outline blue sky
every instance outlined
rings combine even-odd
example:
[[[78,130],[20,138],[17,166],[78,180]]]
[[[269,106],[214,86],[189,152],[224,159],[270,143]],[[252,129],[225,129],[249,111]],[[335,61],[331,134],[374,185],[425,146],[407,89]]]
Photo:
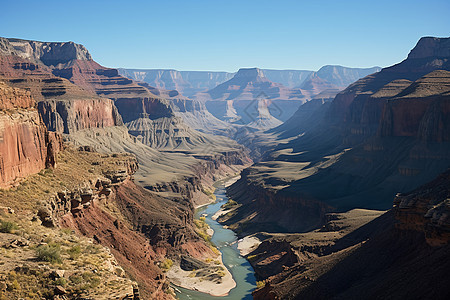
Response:
[[[39,1],[1,0],[0,21],[0,36],[49,41],[73,41],[85,45],[98,63],[110,67],[147,68],[171,68],[181,70],[212,70],[235,71],[241,67],[254,67],[278,69],[305,69],[316,70],[325,64],[336,64],[353,67],[388,66],[403,60],[421,36],[450,36],[450,0],[406,1],[385,0],[369,1],[364,0],[354,1],[337,0],[329,1],[266,1],[262,0],[192,1],[94,1]]]

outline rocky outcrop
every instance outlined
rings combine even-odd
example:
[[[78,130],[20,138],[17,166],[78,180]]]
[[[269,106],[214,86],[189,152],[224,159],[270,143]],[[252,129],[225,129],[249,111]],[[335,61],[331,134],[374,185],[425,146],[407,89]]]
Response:
[[[48,43],[11,39],[3,39],[4,48],[9,50],[0,55],[0,77],[11,86],[28,90],[33,98],[38,102],[39,111],[45,124],[49,130],[69,134],[87,128],[99,128],[122,125],[122,120],[113,102],[109,99],[99,97],[92,93],[80,88],[63,78],[54,76],[52,72],[71,64],[68,62],[80,61],[88,63],[94,63],[86,49],[81,45],[71,43]]]
[[[112,168],[106,169],[102,172],[104,176],[88,182],[80,182],[77,187],[70,190],[62,190],[51,196],[47,202],[39,209],[38,214],[44,226],[53,227],[60,223],[62,219],[66,218],[68,214],[74,217],[82,215],[84,210],[88,208],[92,205],[96,205],[109,201],[114,197],[113,188],[128,179],[131,175],[135,173],[138,167],[136,159],[132,156],[126,155]]]
[[[123,125],[122,119],[117,109],[112,100],[99,98],[91,98],[93,99],[67,100],[61,100],[51,99],[42,101],[38,103],[38,110],[48,130],[68,134],[70,134],[80,130],[91,128],[100,128]]]
[[[395,227],[400,230],[411,230],[416,231],[424,235],[427,242],[430,246],[436,247],[448,245],[450,241],[450,204],[449,200],[450,192],[450,170],[443,174],[433,181],[409,193],[397,195],[394,201],[394,206],[393,211],[398,222]]]
[[[349,114],[352,114],[352,102],[365,102],[369,101],[369,96],[375,93],[394,80],[404,80],[415,81],[429,73],[438,70],[450,70],[449,56],[444,56],[449,50],[441,50],[448,47],[449,38],[421,38],[410,54],[407,59],[398,64],[383,69],[379,72],[368,76],[358,81],[337,96],[333,103],[328,115],[333,122],[350,121]],[[396,89],[400,94],[401,90],[401,86]],[[391,93],[390,97],[395,96]],[[434,47],[433,51],[430,47]]]
[[[435,58],[446,58],[450,57],[450,39],[445,39],[433,37],[422,37],[414,49],[409,53],[408,58],[411,59],[418,59],[434,57]]]
[[[71,42],[43,42],[18,39],[8,39],[15,51],[20,57],[34,61],[40,61],[49,66],[55,66],[59,64],[64,64],[76,59],[81,60],[93,60],[90,54],[84,46]],[[12,50],[10,54],[15,54]]]
[[[33,98],[31,96],[31,92],[15,88],[11,88],[4,83],[0,81],[0,110],[4,111],[6,110],[21,109],[25,109],[34,108],[35,103]]]
[[[15,184],[23,178],[31,174],[36,173],[46,167],[53,167],[56,163],[56,154],[62,146],[62,142],[60,136],[56,134],[48,132],[42,124],[38,112],[33,108],[34,101],[30,96],[30,92],[12,88],[0,83],[0,96],[2,100],[2,108],[0,112],[0,187],[8,187]]]
[[[438,70],[430,73],[411,84],[398,94],[385,103],[381,120],[379,132],[381,136],[404,136],[415,137],[421,140],[431,142],[445,142],[450,141],[450,137],[448,132],[450,121],[450,71]]]
[[[444,299],[448,296],[448,288],[445,283],[448,279],[449,227],[448,216],[449,174],[448,170],[432,181],[409,193],[398,195],[394,200],[393,209],[358,228],[354,228],[356,219],[344,226],[326,226],[317,231],[296,235],[277,236],[264,241],[249,257],[256,268],[260,268],[256,262],[266,260],[272,257],[275,264],[287,248],[276,245],[269,247],[276,241],[290,244],[290,249],[295,252],[299,260],[297,264],[286,264],[282,269],[283,261],[276,265],[280,269],[275,275],[267,277],[261,267],[261,279],[264,279],[265,286],[253,292],[254,299],[352,299],[363,297],[374,298],[383,297],[406,298],[410,297]],[[404,279],[405,272],[412,275]],[[309,247],[310,243],[316,247]]]

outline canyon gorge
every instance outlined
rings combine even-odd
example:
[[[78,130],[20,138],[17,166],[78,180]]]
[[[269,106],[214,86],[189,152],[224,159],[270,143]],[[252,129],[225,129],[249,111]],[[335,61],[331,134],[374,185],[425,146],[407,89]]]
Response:
[[[403,61],[388,67],[353,68],[327,64],[317,70],[280,70],[260,68],[241,68],[235,72],[116,68],[102,67],[84,45],[72,42],[49,42],[0,37],[0,299],[371,299],[449,299],[450,245],[450,38],[422,37]]]

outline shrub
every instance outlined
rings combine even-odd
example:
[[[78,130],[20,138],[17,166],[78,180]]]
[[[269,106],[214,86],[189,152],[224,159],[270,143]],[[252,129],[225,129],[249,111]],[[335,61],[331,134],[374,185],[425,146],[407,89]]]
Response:
[[[168,270],[172,267],[173,263],[174,262],[170,259],[165,259],[162,263],[161,261],[160,267],[164,270]]]
[[[19,228],[18,227],[14,222],[5,221],[0,220],[0,232],[5,233],[12,233]]]
[[[75,245],[67,250],[67,252],[72,260],[74,260],[78,258],[81,254],[81,249],[80,245]]]
[[[257,281],[256,283],[257,289],[263,288],[265,285],[265,281]]]
[[[50,245],[45,245],[39,246],[36,250],[37,252],[37,256],[38,260],[45,261],[52,263],[61,263],[62,261],[60,251],[60,246],[56,244],[48,244]]]
[[[237,202],[231,199],[229,199],[227,203],[224,204],[220,207],[223,209],[229,209],[237,205]]]
[[[69,279],[73,284],[80,284],[84,281],[83,280],[82,276],[74,274],[70,276]]]
[[[20,286],[17,280],[15,278],[10,285],[9,283],[7,286],[7,290],[10,291],[19,290],[20,288]]]
[[[67,285],[67,279],[62,277],[55,280],[55,285],[58,285],[63,286],[63,287]]]

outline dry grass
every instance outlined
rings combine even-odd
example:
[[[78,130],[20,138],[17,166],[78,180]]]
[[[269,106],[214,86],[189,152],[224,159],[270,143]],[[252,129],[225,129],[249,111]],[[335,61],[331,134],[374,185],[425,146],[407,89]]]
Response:
[[[48,200],[50,196],[58,192],[66,189],[70,190],[89,180],[94,180],[103,174],[103,172],[109,169],[115,169],[120,162],[127,159],[133,159],[131,155],[121,154],[111,155],[78,151],[73,148],[69,147],[58,154],[57,165],[55,169],[45,169],[36,174],[29,176],[16,187],[9,189],[0,189],[0,205],[8,206],[17,211],[32,210],[38,209],[41,202]]]
[[[44,170],[25,179],[16,187],[6,190],[0,190],[0,206],[9,207],[15,210],[14,214],[0,214],[0,278],[6,285],[6,289],[0,292],[0,299],[51,299],[53,295],[53,290],[56,285],[64,286],[72,296],[96,299],[107,299],[108,295],[117,295],[131,289],[132,282],[125,277],[125,272],[117,266],[113,257],[105,247],[92,244],[92,240],[82,237],[78,237],[71,229],[57,228],[47,228],[42,226],[39,221],[32,221],[39,207],[58,191],[73,189],[86,182],[93,182],[107,170],[116,169],[126,160],[135,158],[121,154],[113,156],[95,153],[80,152],[72,148],[68,148],[59,154],[57,168]],[[16,248],[7,248],[8,243],[16,239],[27,241],[27,245]],[[64,278],[55,278],[52,274],[53,270],[65,270]]]

